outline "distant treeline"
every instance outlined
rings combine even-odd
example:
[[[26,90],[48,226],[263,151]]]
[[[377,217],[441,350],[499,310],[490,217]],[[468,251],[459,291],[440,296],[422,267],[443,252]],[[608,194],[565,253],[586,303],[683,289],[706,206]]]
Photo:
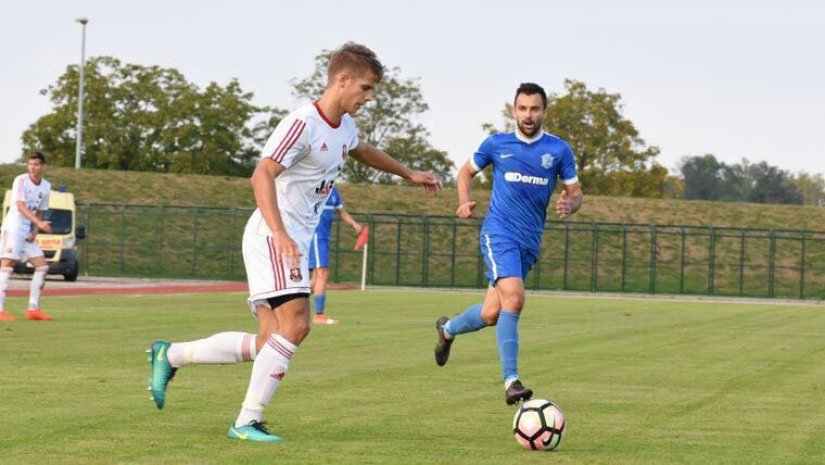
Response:
[[[820,174],[811,174],[804,172],[794,174],[765,162],[753,163],[744,158],[740,163],[727,164],[718,160],[711,153],[701,156],[683,157],[679,167],[684,185],[683,198],[687,200],[704,200],[739,201],[759,203],[825,205],[825,178]]]

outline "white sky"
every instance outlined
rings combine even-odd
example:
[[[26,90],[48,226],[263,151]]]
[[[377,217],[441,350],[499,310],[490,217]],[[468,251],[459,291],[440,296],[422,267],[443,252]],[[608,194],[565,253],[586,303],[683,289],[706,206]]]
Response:
[[[423,95],[431,110],[423,116],[434,146],[448,152],[457,165],[464,161],[484,138],[483,122],[502,123],[501,110],[521,81],[536,81],[551,92],[562,93],[564,78],[580,79],[591,88],[621,94],[625,112],[647,143],[661,147],[660,162],[672,170],[681,156],[712,153],[725,162],[737,162],[744,157],[789,169],[825,174],[825,152],[821,143],[825,113],[825,2],[790,0],[780,2],[705,0],[686,2],[646,1],[550,1],[516,2],[481,0],[394,2],[390,0],[236,1],[47,1],[5,2],[0,40],[0,162],[10,162],[20,155],[22,131],[52,107],[40,92],[80,57],[81,26],[73,21],[78,15],[88,16],[86,57],[110,54],[126,62],[177,68],[200,85],[238,78],[243,89],[255,92],[255,103],[292,109],[296,104],[288,80],[310,75],[316,54],[351,39],[373,48],[386,65],[401,67],[403,77],[419,77]]]

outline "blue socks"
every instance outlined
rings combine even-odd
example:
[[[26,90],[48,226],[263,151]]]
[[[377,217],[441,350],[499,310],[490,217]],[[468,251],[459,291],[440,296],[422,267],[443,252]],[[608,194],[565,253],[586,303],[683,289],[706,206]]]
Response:
[[[314,299],[315,306],[314,311],[317,315],[318,314],[324,313],[325,307],[325,294],[319,294],[321,295],[316,295],[315,294]]]
[[[519,378],[518,367],[519,336],[518,331],[519,314],[502,309],[499,315],[496,330],[496,335],[499,354],[503,375],[505,382],[514,379]]]
[[[445,332],[451,336],[476,331],[487,326],[486,325],[481,317],[482,304],[477,304],[468,308],[460,315],[448,321],[445,327]]]

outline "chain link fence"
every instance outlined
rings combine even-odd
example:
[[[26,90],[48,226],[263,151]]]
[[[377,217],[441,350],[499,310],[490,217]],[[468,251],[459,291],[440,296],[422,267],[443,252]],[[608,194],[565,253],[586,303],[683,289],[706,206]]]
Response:
[[[825,299],[825,231],[778,229],[743,229],[672,225],[565,222],[547,222],[541,253],[525,284],[528,289],[762,297],[773,298]],[[78,223],[87,226],[88,238],[80,242],[81,273],[92,275],[243,280],[245,276],[240,245],[245,224],[252,208],[153,206],[110,204],[85,204],[78,207]],[[485,268],[478,248],[479,219],[459,220],[452,217],[399,214],[370,214],[351,212],[356,219],[370,226],[367,284],[382,285],[479,288],[486,287]],[[340,283],[360,283],[362,254],[353,250],[356,237],[354,230],[335,218],[331,243],[332,281]]]

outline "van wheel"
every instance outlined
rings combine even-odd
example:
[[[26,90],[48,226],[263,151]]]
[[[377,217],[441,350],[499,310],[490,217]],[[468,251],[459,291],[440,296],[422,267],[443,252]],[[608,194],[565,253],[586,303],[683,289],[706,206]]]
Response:
[[[75,262],[70,272],[66,274],[62,275],[64,276],[64,280],[70,282],[74,282],[77,280],[79,272],[79,267],[77,262]]]

